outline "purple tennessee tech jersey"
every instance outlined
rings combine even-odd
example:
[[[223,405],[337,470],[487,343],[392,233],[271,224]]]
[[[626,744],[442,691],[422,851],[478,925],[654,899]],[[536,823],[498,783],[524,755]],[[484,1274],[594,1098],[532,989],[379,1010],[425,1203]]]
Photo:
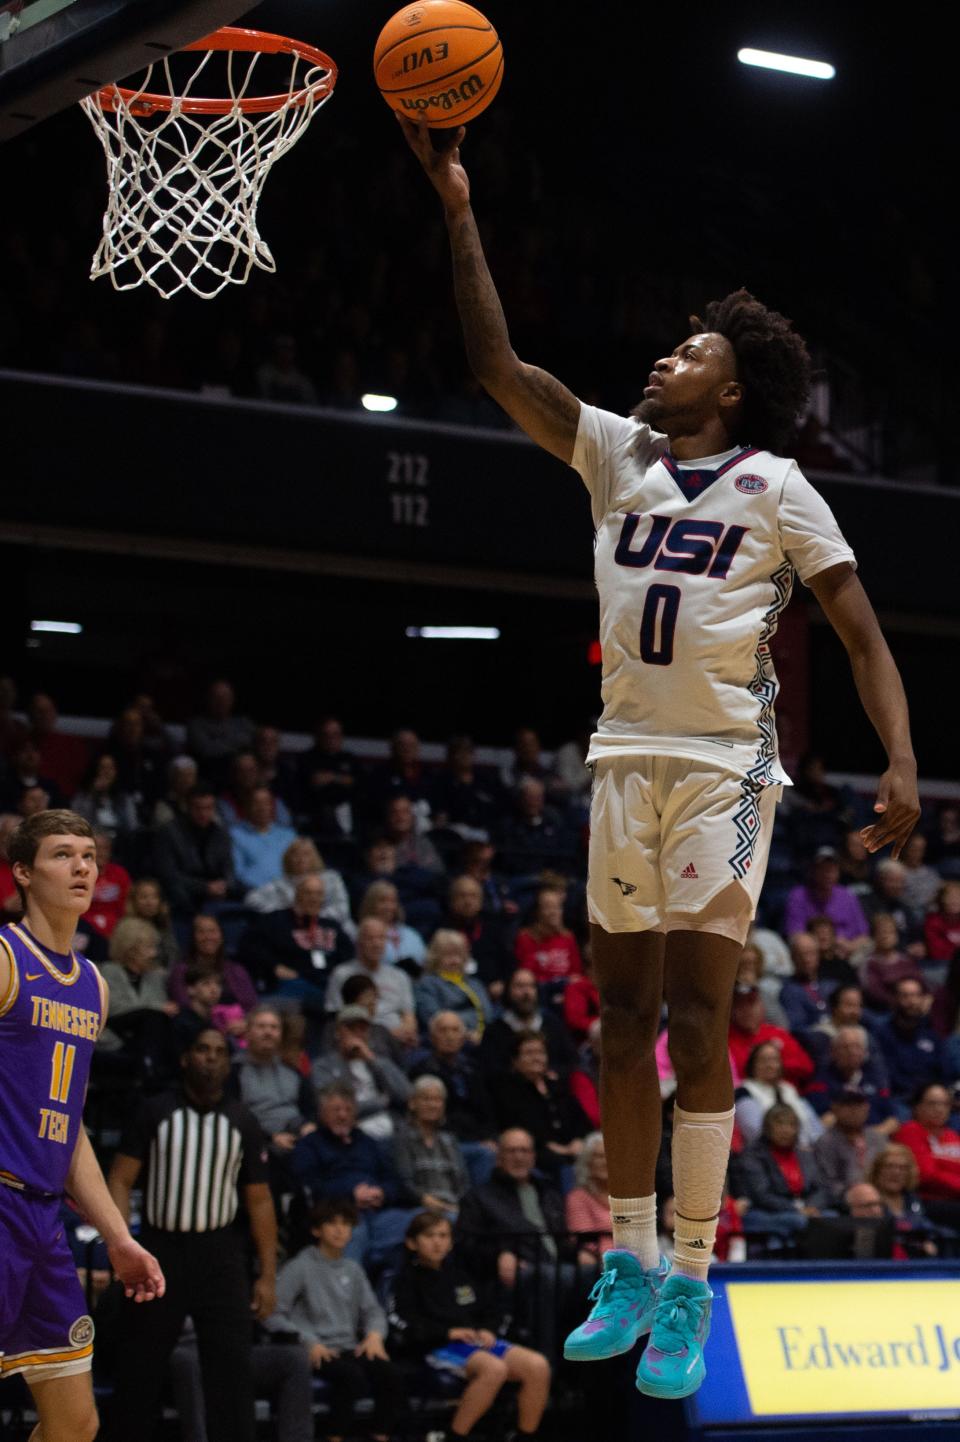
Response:
[[[19,922],[0,928],[0,946],[11,964],[11,979],[5,995],[0,995],[0,1173],[43,1192],[62,1192],[79,1132],[92,1052],[101,1028],[102,1002],[98,973],[88,960],[71,952],[70,958],[44,948]]]

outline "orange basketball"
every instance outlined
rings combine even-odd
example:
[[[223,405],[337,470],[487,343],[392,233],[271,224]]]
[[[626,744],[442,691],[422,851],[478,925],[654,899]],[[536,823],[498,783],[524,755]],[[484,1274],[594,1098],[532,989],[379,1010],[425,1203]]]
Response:
[[[419,0],[396,13],[382,29],[375,48],[374,69],[377,86],[390,107],[411,119],[424,118],[431,128],[453,128],[479,115],[495,97],[503,77],[503,50],[495,30],[481,13],[461,0]]]

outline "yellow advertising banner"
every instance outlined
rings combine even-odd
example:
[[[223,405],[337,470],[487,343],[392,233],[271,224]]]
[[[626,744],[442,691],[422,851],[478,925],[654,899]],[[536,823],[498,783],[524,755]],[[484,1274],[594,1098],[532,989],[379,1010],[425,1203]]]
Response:
[[[960,1407],[960,1280],[839,1282],[835,1280],[727,1284],[726,1293],[750,1404],[755,1415],[855,1413],[949,1409]]]

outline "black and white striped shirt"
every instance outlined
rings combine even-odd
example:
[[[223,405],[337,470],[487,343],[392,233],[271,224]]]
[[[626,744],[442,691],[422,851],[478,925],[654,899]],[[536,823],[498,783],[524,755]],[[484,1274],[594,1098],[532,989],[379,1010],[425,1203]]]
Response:
[[[142,1161],[143,1219],[149,1226],[163,1231],[189,1233],[209,1232],[231,1225],[239,1206],[238,1187],[268,1181],[266,1139],[254,1116],[241,1102],[226,1096],[208,1110],[200,1110],[181,1089],[147,1100],[121,1141],[120,1152]]]

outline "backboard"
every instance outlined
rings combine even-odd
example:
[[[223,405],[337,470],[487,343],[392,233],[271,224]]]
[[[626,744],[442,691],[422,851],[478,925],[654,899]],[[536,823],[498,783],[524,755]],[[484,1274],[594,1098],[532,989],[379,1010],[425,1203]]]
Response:
[[[104,85],[116,81],[224,25],[229,25],[254,7],[254,0],[0,0],[0,140],[11,138]]]

